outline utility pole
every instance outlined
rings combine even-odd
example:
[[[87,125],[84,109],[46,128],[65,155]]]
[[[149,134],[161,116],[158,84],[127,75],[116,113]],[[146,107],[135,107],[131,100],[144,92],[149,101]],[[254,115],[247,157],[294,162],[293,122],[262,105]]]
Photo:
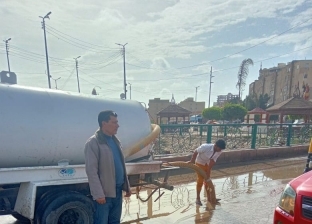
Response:
[[[47,67],[48,79],[48,83],[50,90],[51,88],[51,83],[50,79],[51,77],[49,67],[48,54],[47,45],[46,34],[45,19],[50,19],[49,16],[52,13],[51,12],[47,13],[44,17],[39,16],[39,18],[42,18],[42,27],[44,31],[44,37],[45,47],[46,61]]]
[[[130,101],[131,99],[131,83],[128,83],[130,87]]]
[[[196,103],[197,101],[197,89],[201,86],[196,86],[198,87],[194,87],[196,88],[195,101]]]
[[[116,44],[122,47],[123,61],[124,78],[124,99],[127,99],[127,92],[126,85],[127,87],[126,78],[126,74],[125,59],[125,46],[129,43],[124,44],[124,45],[117,43]]]
[[[211,81],[214,76],[212,76],[212,67],[211,65],[210,78],[209,91],[209,95],[208,108],[210,108],[210,104],[211,90],[211,84],[214,82]]]
[[[9,51],[8,42],[12,39],[10,38],[6,39],[8,40],[4,40],[6,48],[7,61],[8,65],[8,70],[10,73],[10,69],[9,56]]]
[[[56,79],[55,80],[52,76],[51,78],[55,81],[55,89],[57,89],[57,80],[61,79],[61,77],[60,77]]]
[[[74,57],[76,69],[77,80],[78,88],[78,92],[80,93],[79,77],[78,72],[78,60],[76,60],[82,56],[79,56],[75,58]]]

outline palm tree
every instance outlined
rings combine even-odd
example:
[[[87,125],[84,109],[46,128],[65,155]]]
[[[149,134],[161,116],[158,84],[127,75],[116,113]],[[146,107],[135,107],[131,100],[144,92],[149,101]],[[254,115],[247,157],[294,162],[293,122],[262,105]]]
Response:
[[[249,71],[249,65],[253,65],[253,60],[249,58],[248,59],[244,59],[241,64],[239,68],[238,75],[238,81],[236,87],[238,88],[239,92],[239,99],[241,99],[242,93],[246,84],[246,79],[248,75]]]

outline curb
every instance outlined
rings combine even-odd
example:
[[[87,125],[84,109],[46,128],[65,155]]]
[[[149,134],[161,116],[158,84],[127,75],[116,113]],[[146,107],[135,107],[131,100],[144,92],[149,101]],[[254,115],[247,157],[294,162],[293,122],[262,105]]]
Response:
[[[224,164],[244,162],[255,160],[273,159],[282,158],[291,158],[295,157],[308,155],[309,144],[305,144],[307,145],[302,145],[278,147],[251,149],[227,150],[226,150],[221,154],[217,161],[218,164]],[[155,157],[154,160],[157,161],[171,162],[178,161],[183,161],[185,162],[191,160],[192,154],[187,155],[168,155],[161,157]]]

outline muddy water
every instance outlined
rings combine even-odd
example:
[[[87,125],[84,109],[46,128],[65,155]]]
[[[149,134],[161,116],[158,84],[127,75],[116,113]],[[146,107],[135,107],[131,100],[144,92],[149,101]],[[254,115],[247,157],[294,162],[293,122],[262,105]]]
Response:
[[[273,212],[279,200],[280,195],[284,187],[289,180],[301,174],[305,164],[305,158],[297,158],[295,159],[290,159],[259,162],[240,166],[214,169],[212,173],[213,182],[215,186],[217,197],[221,199],[220,204],[213,206],[207,201],[203,190],[201,195],[203,206],[197,206],[195,203],[196,194],[195,189],[196,182],[196,177],[194,173],[173,176],[169,178],[169,183],[174,184],[175,187],[173,191],[163,190],[157,191],[150,199],[145,202],[138,200],[134,194],[128,199],[124,199],[122,218],[122,224],[172,224],[206,223],[221,224],[252,224],[250,223],[260,224],[273,223]],[[0,219],[0,224],[19,224],[12,216],[2,216]],[[152,189],[142,188],[139,194],[142,199],[146,199],[152,193]],[[163,194],[159,199],[158,196]]]
[[[241,223],[261,223],[273,223],[273,212],[279,200],[280,195],[286,183],[291,179],[301,174],[303,170],[303,164],[298,165],[280,166],[276,168],[270,168],[262,171],[248,172],[238,175],[234,175],[221,178],[215,178],[213,182],[215,186],[217,197],[221,199],[220,205],[212,206],[206,199],[204,190],[201,195],[203,206],[197,206],[195,203],[196,193],[195,189],[196,183],[195,181],[175,185],[175,189],[172,191],[162,190],[154,194],[147,202],[143,202],[134,196],[124,202],[124,206],[122,218],[122,223],[126,224],[131,223],[144,224],[157,223],[161,224],[180,223]],[[140,198],[145,199],[152,193],[152,189],[142,189],[140,192]],[[194,174],[188,174],[179,176],[179,181],[183,180],[194,179]],[[164,194],[158,199],[157,199],[162,192]],[[223,169],[218,172],[225,172]]]

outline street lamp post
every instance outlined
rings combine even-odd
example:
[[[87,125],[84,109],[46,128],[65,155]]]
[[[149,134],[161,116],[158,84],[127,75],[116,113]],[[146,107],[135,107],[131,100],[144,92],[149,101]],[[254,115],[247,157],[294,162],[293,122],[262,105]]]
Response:
[[[196,103],[197,101],[197,89],[201,86],[196,86],[198,87],[194,87],[196,88],[195,101]]]
[[[125,60],[125,47],[127,44],[128,43],[121,45],[123,44],[115,43],[120,46],[121,46],[123,50],[122,49],[123,55],[123,62],[124,78],[124,99],[128,98],[125,96],[127,96],[127,92],[126,85],[127,87],[126,79],[126,75]]]
[[[51,83],[50,79],[51,77],[49,67],[48,54],[47,45],[46,34],[45,23],[45,19],[50,19],[49,16],[52,13],[50,12],[48,13],[44,16],[45,17],[39,16],[39,18],[42,18],[42,27],[44,31],[44,35],[45,49],[46,59],[48,78],[48,83],[50,90],[51,88]]]
[[[77,82],[78,86],[78,91],[80,94],[80,86],[79,82],[78,67],[78,58],[82,57],[81,56],[77,56],[79,57],[74,58],[76,67]]]
[[[9,57],[8,42],[12,39],[10,38],[6,39],[8,40],[4,40],[6,49],[7,60],[8,66],[8,70],[10,73],[10,68]]]
[[[214,76],[212,74],[212,65],[211,67],[210,75],[209,88],[209,95],[208,108],[210,107],[210,103],[211,91],[211,84],[214,82],[211,81]]]
[[[61,79],[61,77],[60,77],[56,79],[55,80],[52,76],[51,78],[55,81],[55,89],[57,89],[57,80]]]
[[[130,87],[130,101],[131,99],[131,83],[128,82],[128,83]]]

